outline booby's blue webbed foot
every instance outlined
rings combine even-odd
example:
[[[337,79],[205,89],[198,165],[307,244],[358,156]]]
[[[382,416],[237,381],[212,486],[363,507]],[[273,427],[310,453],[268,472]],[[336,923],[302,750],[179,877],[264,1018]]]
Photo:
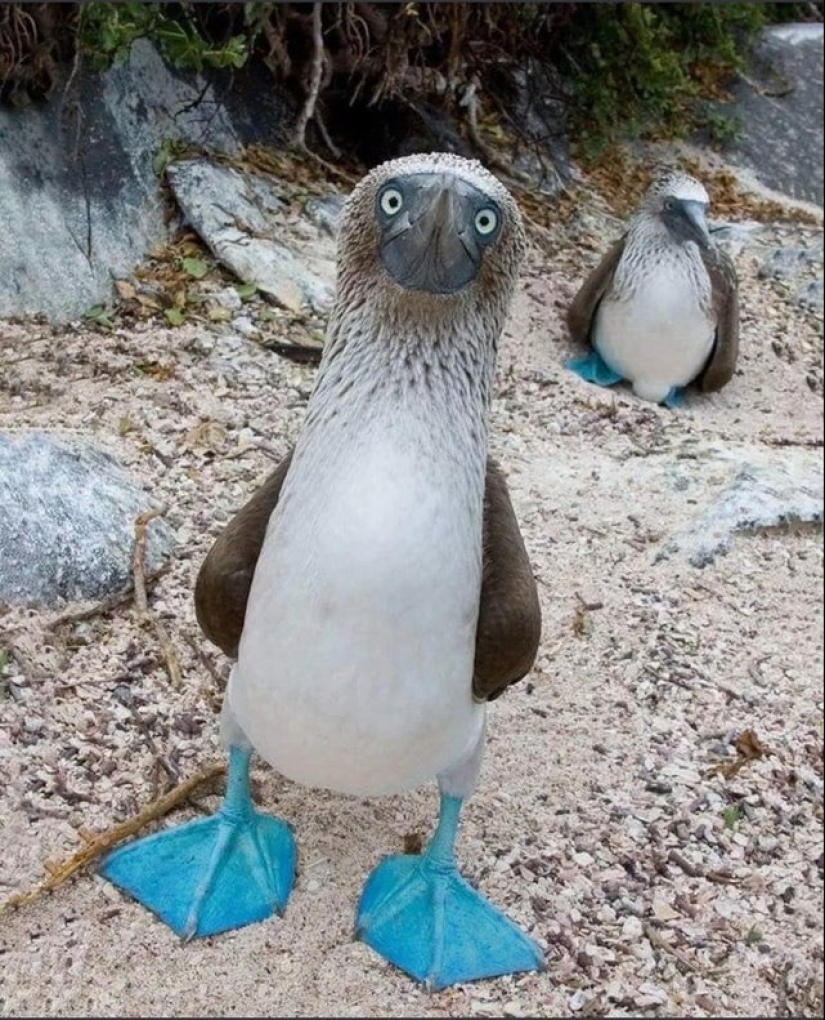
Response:
[[[296,845],[288,824],[255,811],[249,792],[249,750],[231,749],[227,788],[223,804],[215,815],[172,828],[118,848],[104,858],[99,873],[153,911],[179,935],[188,938],[212,935],[256,922],[283,911],[293,885],[297,860]]]
[[[357,913],[356,934],[380,955],[432,989],[441,989],[455,983],[544,968],[542,950],[509,919],[459,876],[453,850],[462,798],[442,795],[438,829],[422,855],[398,855],[385,858],[371,873],[362,892]]]
[[[622,381],[622,377],[608,366],[598,352],[592,350],[585,358],[571,359],[565,362],[565,367],[577,374],[586,381],[605,387],[610,387]]]
[[[681,387],[673,386],[662,401],[662,404],[669,409],[674,410],[683,406],[684,402],[685,390]]]

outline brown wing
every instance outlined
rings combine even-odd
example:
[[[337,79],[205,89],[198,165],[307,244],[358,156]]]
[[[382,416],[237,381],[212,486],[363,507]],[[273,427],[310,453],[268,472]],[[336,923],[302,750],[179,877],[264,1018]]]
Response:
[[[472,691],[477,698],[492,700],[529,671],[535,659],[540,638],[541,616],[536,585],[503,475],[495,463],[489,459],[486,479],[483,534],[484,546],[483,575]],[[271,512],[276,507],[292,456],[291,452],[220,534],[201,567],[195,586],[196,615],[205,635],[233,659],[237,655],[250,588]]]
[[[738,279],[734,263],[726,251],[716,248],[702,251],[704,263],[711,279],[713,301],[717,319],[717,326],[714,346],[706,365],[697,381],[701,389],[706,392],[719,390],[731,379],[736,366],[739,344],[739,318]]]
[[[541,614],[536,583],[512,505],[504,475],[491,458],[487,464],[483,532],[483,574],[473,679],[473,693],[478,700],[494,700],[510,685],[526,675],[535,661],[541,634]]]
[[[195,602],[197,619],[206,636],[232,658],[236,657],[244,621],[246,606],[255,568],[271,513],[277,504],[292,457],[290,450],[285,458],[269,476],[248,502],[230,521],[213,545],[200,569],[195,586]]]
[[[567,312],[567,325],[572,338],[577,344],[588,344],[593,320],[597,306],[612,282],[614,272],[624,250],[625,238],[622,237],[610,248],[580,288]]]

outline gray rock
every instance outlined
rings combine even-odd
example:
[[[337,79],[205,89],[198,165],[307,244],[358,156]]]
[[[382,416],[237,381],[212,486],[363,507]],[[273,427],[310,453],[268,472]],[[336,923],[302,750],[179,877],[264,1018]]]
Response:
[[[804,308],[810,311],[817,312],[821,314],[825,308],[824,282],[822,277],[808,282],[798,289],[794,295],[794,300]]]
[[[241,335],[249,339],[257,339],[261,337],[261,332],[250,317],[245,315],[240,315],[231,320],[231,325],[234,330]]]
[[[170,70],[150,42],[137,40],[127,60],[99,75],[70,77],[72,68],[61,69],[62,81],[51,100],[33,109],[0,107],[0,217],[4,242],[0,249],[0,317],[43,313],[56,322],[68,321],[110,298],[113,278],[127,274],[148,251],[167,236],[156,160],[174,141],[228,153],[264,135],[271,142],[275,123],[286,120],[284,96],[270,83],[263,89],[250,72],[233,72],[231,90],[217,71],[198,75]],[[257,124],[250,123],[248,107],[254,108]]]
[[[716,556],[728,552],[735,533],[803,524],[823,524],[823,461],[821,453],[815,454],[808,450],[788,449],[780,457],[773,453],[752,451],[749,460],[739,465],[732,479],[693,520],[688,527],[669,540],[663,549],[656,554],[655,561],[664,559],[678,551],[694,566],[701,568],[713,562]]]
[[[762,236],[768,228],[762,223],[753,220],[739,222],[731,221],[716,221],[710,220],[709,229],[715,243],[724,248],[734,255],[741,254],[744,250],[760,245]]]
[[[97,599],[126,586],[131,579],[135,516],[151,506],[146,494],[106,453],[87,445],[67,445],[42,434],[0,435],[0,602],[53,605],[63,600]],[[147,527],[146,571],[155,571],[174,548],[173,532],[162,519],[154,519]]]
[[[751,169],[764,185],[794,198],[823,205],[823,24],[774,25],[764,31],[756,44],[747,77],[741,79],[734,88],[735,103],[721,107],[728,114],[733,114],[741,125],[741,135],[727,147],[728,154],[737,162]]]
[[[289,212],[279,196],[279,184],[275,179],[245,173],[203,158],[173,162],[167,169],[167,176],[176,199],[189,225],[198,232],[217,258],[241,279],[254,285],[281,305],[294,312],[304,309],[325,312],[331,307],[335,270],[333,241],[305,223],[308,237],[296,240],[291,249],[274,239],[284,234]]]
[[[514,169],[532,181],[536,190],[550,197],[557,197],[571,180],[568,128],[573,92],[572,87],[554,67],[530,58],[512,66],[503,66],[495,72],[498,87],[506,98],[505,109],[506,115],[516,135],[529,144],[517,144],[512,160]]]
[[[590,444],[583,462],[581,449],[559,450],[556,457],[521,460],[520,475],[539,496],[544,514],[558,513],[581,522],[583,543],[599,532],[610,542],[628,541],[650,543],[652,563],[681,559],[700,569],[728,551],[736,534],[797,525],[821,527],[823,516],[823,450],[800,447],[769,448],[757,443],[737,446],[687,439],[640,455],[638,450],[624,457],[615,457]],[[515,467],[520,459],[512,448],[507,453],[508,462]],[[504,439],[504,446],[519,446],[515,437]],[[510,476],[516,486],[517,472]]]
[[[823,258],[822,241],[818,244],[809,248],[793,247],[784,247],[774,249],[760,267],[758,274],[761,278],[786,279],[795,277],[812,265],[818,264],[822,266]]]
[[[219,306],[230,311],[237,311],[242,308],[243,302],[235,287],[228,287],[219,291],[212,295],[213,298]]]
[[[318,229],[327,233],[330,237],[336,238],[341,214],[347,196],[336,194],[326,196],[309,198],[304,205],[304,214]]]

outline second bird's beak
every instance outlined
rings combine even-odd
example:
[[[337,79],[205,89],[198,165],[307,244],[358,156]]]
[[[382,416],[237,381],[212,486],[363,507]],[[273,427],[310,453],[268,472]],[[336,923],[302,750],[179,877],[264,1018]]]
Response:
[[[692,240],[702,248],[711,248],[711,240],[706,219],[706,209],[705,204],[699,201],[683,199],[677,201],[675,209],[668,214],[668,224],[675,232],[686,240]]]

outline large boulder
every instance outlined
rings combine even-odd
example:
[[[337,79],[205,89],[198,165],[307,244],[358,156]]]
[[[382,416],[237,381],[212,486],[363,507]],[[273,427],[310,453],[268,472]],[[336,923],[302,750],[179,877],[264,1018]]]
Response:
[[[335,275],[334,223],[326,228],[314,226],[307,217],[291,218],[281,193],[284,187],[271,175],[245,173],[205,158],[175,161],[166,169],[169,183],[186,221],[202,238],[216,257],[242,280],[251,284],[287,309],[297,313],[305,308],[320,313],[327,312],[332,304]],[[289,247],[277,239],[288,233],[290,237]]]
[[[125,587],[131,579],[136,516],[152,506],[145,491],[105,452],[85,444],[67,444],[37,432],[18,436],[0,434],[0,602],[54,606],[62,601],[96,599]],[[173,533],[163,520],[157,517],[147,525],[146,572],[156,571],[175,545]]]
[[[725,111],[736,116],[742,132],[727,148],[732,160],[752,170],[764,185],[797,199],[823,206],[823,24],[814,23],[773,26],[766,29],[756,42],[747,76],[740,78],[734,89],[735,102]]]

